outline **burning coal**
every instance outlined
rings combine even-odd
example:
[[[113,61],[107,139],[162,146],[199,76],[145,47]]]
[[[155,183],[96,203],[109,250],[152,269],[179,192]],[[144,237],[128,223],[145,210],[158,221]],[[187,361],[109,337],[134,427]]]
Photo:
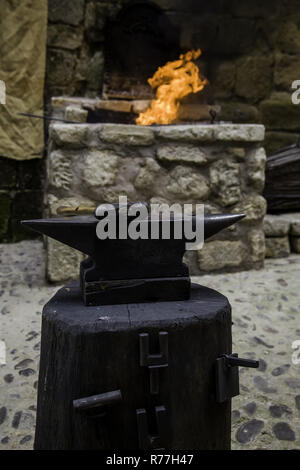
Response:
[[[181,99],[192,93],[197,93],[203,90],[203,89],[208,82],[207,79],[201,77],[198,66],[193,61],[199,58],[202,52],[198,49],[189,51],[185,54],[181,54],[178,60],[167,63],[156,71],[152,78],[147,80],[152,89],[156,89],[156,96],[151,102],[148,109],[140,114],[136,120],[137,125],[165,124],[169,124],[177,119]]]

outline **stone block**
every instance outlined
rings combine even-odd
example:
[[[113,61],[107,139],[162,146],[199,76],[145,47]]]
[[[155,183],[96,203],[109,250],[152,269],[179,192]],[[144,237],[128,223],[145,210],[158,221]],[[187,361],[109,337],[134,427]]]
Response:
[[[82,22],[84,17],[84,8],[85,0],[50,0],[48,3],[48,21],[56,23],[64,23],[76,26]]]
[[[58,190],[63,190],[67,191],[71,189],[73,179],[72,162],[69,153],[63,152],[58,150],[50,153],[48,160],[48,176],[49,186],[57,189]]]
[[[105,124],[100,131],[100,138],[103,142],[132,146],[148,146],[154,144],[154,135],[153,130],[149,128],[144,126],[128,125],[123,125],[121,124],[117,125]]]
[[[274,46],[284,53],[291,54],[300,54],[300,35],[299,24],[295,18],[291,18],[293,19],[288,19],[284,21],[280,22],[275,31],[273,42]]]
[[[290,213],[288,214],[283,214],[282,213],[281,218],[286,220],[289,224],[290,228],[290,235],[297,237],[300,237],[300,213]]]
[[[176,145],[160,145],[157,150],[157,156],[158,160],[165,162],[172,162],[193,163],[198,165],[202,165],[207,163],[206,153],[198,147],[185,145]]]
[[[256,56],[247,56],[240,59],[237,63],[237,70],[235,91],[238,96],[254,102],[256,102],[266,97],[271,92],[273,75],[272,64],[273,60],[271,56],[258,55]]]
[[[198,251],[198,259],[199,267],[201,271],[210,271],[219,270],[227,268],[236,268],[242,265],[244,261],[247,254],[247,250],[241,241],[213,241],[205,244],[203,248]]]
[[[291,237],[290,240],[291,247],[291,251],[296,253],[300,254],[300,237]]]
[[[285,101],[277,99],[271,99],[263,101],[260,105],[261,117],[263,123],[267,129],[275,130],[279,130],[300,131],[300,105],[294,105],[290,99]]]
[[[89,187],[96,187],[109,186],[114,184],[117,174],[118,166],[121,159],[111,151],[107,150],[101,150],[93,149],[86,152],[82,176],[83,183]]]
[[[289,221],[280,216],[278,216],[267,214],[264,219],[264,232],[267,237],[283,237],[289,234],[290,225]]]
[[[86,76],[87,84],[88,89],[96,91],[100,94],[103,80],[104,66],[104,56],[103,52],[98,50],[91,58],[88,63]]]
[[[0,191],[0,242],[2,243],[7,241],[8,237],[9,224],[11,213],[11,202],[12,204],[11,198],[8,192],[2,191]]]
[[[49,23],[47,33],[47,45],[51,47],[62,48],[71,50],[75,50],[81,47],[83,40],[83,33],[82,29],[66,25],[60,24],[53,24]]]
[[[234,208],[232,212],[235,213],[242,213],[246,214],[246,218],[242,219],[240,223],[251,223],[256,222],[260,220],[265,216],[267,208],[267,203],[265,199],[260,195],[249,195],[246,199],[246,196],[243,201]]]
[[[232,205],[239,202],[241,196],[240,179],[240,168],[238,163],[233,162],[229,160],[219,160],[210,165],[210,183],[213,194],[217,197],[219,203],[224,207]]]
[[[229,121],[235,123],[255,123],[259,121],[259,114],[257,108],[254,106],[249,104],[238,102],[229,102],[221,103],[221,112],[218,118],[223,121]]]
[[[208,182],[205,177],[193,169],[189,167],[185,166],[177,166],[169,173],[169,181],[167,185],[167,191],[172,194],[183,199],[191,198],[195,199],[199,202],[205,200],[209,196],[210,190]]]
[[[169,126],[156,126],[153,131],[159,139],[174,141],[183,142],[210,142],[214,140],[214,131],[213,126],[203,125],[194,126],[182,125],[171,125]]]
[[[264,144],[265,150],[267,155],[269,156],[270,155],[276,151],[285,147],[287,147],[294,144],[298,141],[299,137],[300,136],[296,133],[284,132],[274,132],[270,131],[272,132],[266,132],[266,136]]]
[[[88,111],[79,107],[71,106],[67,106],[65,110],[65,119],[71,121],[80,122],[84,123],[87,121]]]
[[[284,236],[286,237],[270,237],[272,238],[267,237],[266,240],[266,258],[275,258],[288,257],[290,253],[290,245],[288,236]]]
[[[47,279],[51,282],[60,282],[60,283],[79,278],[79,270],[80,264],[83,260],[85,256],[80,252],[57,241],[47,237]]]
[[[264,126],[255,124],[221,124],[214,127],[214,136],[217,141],[225,141],[248,142],[259,142],[264,140],[265,131]]]
[[[228,147],[227,149],[227,153],[230,155],[234,156],[237,159],[241,161],[243,161],[244,160],[246,156],[246,152],[245,148],[241,147]]]
[[[144,190],[148,190],[152,188],[154,186],[155,182],[161,171],[161,167],[159,165],[154,159],[150,158],[146,158],[145,164],[140,170],[135,180],[134,184],[136,188],[143,191]]]
[[[261,230],[251,230],[248,235],[249,244],[250,248],[250,255],[253,262],[262,262],[264,261],[266,248],[265,247],[265,235],[263,231]]]
[[[300,60],[299,56],[277,53],[275,57],[274,82],[277,87],[282,90],[290,91],[293,81],[299,80],[300,72]]]
[[[235,86],[236,72],[236,66],[235,62],[227,61],[225,62],[213,62],[211,67],[210,82],[212,86],[214,97],[217,99],[222,99],[231,98],[233,90]]]
[[[50,126],[50,135],[58,147],[64,147],[72,149],[76,149],[85,147],[87,143],[87,136],[88,126],[84,124],[75,124],[55,123]]]
[[[264,149],[265,148],[261,147],[250,152],[249,151],[249,156],[247,162],[247,176],[250,187],[255,189],[259,192],[262,192],[265,182],[265,174],[266,154]]]
[[[46,82],[49,87],[62,87],[70,85],[74,77],[74,73],[76,62],[76,57],[73,52],[65,50],[50,48],[49,46],[47,53],[47,61]]]

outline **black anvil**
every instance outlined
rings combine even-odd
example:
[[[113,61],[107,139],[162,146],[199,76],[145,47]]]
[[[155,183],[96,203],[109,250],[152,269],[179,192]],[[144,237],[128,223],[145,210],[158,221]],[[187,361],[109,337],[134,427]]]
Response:
[[[182,229],[183,236],[179,239],[175,237],[174,232],[175,223],[184,223],[185,218],[170,217],[168,221],[170,225],[170,235],[168,239],[163,238],[162,218],[157,219],[159,230],[158,239],[132,239],[128,237],[124,239],[116,238],[99,239],[96,232],[97,225],[101,217],[94,215],[57,218],[21,221],[25,226],[61,242],[82,252],[88,256],[80,265],[80,281],[83,298],[85,305],[100,305],[157,301],[186,300],[190,295],[190,280],[188,267],[181,261],[186,250],[186,243],[194,240],[187,239]],[[245,214],[211,214],[204,216],[204,241],[212,236],[243,218]],[[150,226],[154,221],[153,217],[149,216],[140,222],[147,225],[151,234]],[[117,203],[114,207],[116,211],[117,234],[120,217],[119,211],[120,207]],[[197,216],[190,216],[191,225],[196,230]],[[133,220],[128,216],[128,223]]]

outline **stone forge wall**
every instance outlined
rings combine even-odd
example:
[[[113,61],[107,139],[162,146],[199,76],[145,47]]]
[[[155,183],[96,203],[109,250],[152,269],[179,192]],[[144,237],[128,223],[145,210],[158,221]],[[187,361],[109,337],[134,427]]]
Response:
[[[199,47],[203,50],[202,69],[210,81],[216,102],[222,105],[222,120],[240,123],[263,123],[267,129],[265,147],[268,154],[276,149],[295,142],[300,131],[300,105],[296,106],[291,103],[291,82],[300,79],[300,0],[152,0],[165,11],[171,22],[179,27],[180,34],[179,43],[182,50]],[[104,31],[107,20],[115,17],[125,4],[129,4],[134,0],[49,0],[49,14],[46,92],[48,98],[55,95],[82,95],[94,97],[101,95],[103,74],[105,69],[105,60]]]
[[[198,252],[188,252],[187,259],[193,275],[201,272],[258,268],[262,266],[265,254],[264,234],[262,224],[266,209],[266,202],[261,195],[264,184],[265,151],[262,146],[264,127],[260,125],[197,125],[148,127],[112,124],[68,124],[56,123],[51,125],[48,164],[47,208],[49,215],[55,216],[65,209],[81,206],[94,207],[101,202],[117,202],[119,195],[126,195],[130,201],[145,200],[149,202],[186,203],[205,203],[207,212],[245,212],[247,216],[243,221],[217,235]],[[52,281],[64,281],[68,274],[72,277],[78,277],[78,265],[82,257],[79,253],[49,238],[48,243],[48,278]]]

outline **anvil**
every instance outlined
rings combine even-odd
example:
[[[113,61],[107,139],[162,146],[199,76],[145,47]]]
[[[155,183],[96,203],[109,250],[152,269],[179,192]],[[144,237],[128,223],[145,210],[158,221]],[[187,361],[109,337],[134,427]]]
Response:
[[[96,228],[100,218],[93,215],[55,218],[22,221],[21,223],[30,228],[78,250],[88,256],[80,265],[80,284],[85,305],[101,305],[156,301],[187,300],[190,296],[190,280],[188,268],[182,261],[188,240],[183,233],[180,239],[174,237],[174,225],[176,218],[170,216],[170,239],[163,239],[161,226],[163,220],[159,220],[159,239],[108,238],[103,240],[99,239],[96,233]],[[204,241],[212,236],[243,218],[245,214],[211,214],[204,216]],[[153,221],[153,217],[149,216],[141,222],[150,225]],[[197,216],[191,216],[193,227],[196,227]],[[114,205],[117,209],[117,221],[118,219],[118,205]],[[183,216],[180,221],[184,223]]]

